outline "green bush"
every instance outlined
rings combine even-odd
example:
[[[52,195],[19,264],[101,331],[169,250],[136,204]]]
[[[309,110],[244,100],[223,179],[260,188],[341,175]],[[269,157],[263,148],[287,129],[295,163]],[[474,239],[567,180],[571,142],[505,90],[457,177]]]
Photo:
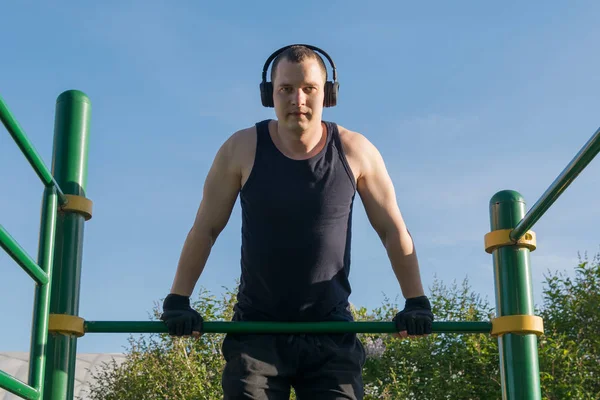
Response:
[[[359,334],[368,354],[364,370],[365,399],[473,399],[501,399],[499,360],[497,340],[485,334],[433,334],[421,339],[399,339],[386,334]],[[593,260],[580,262],[572,279],[557,272],[546,277],[543,290],[543,303],[536,313],[544,318],[545,333],[539,339],[539,358],[543,400],[600,399],[600,270],[600,255]],[[93,375],[98,379],[89,394],[93,400],[161,400],[222,399],[220,378],[224,363],[220,350],[223,334],[203,335],[200,339],[172,338],[165,333],[130,337],[126,359],[121,365],[107,364]],[[430,291],[430,297],[437,321],[489,321],[494,315],[494,307],[472,291],[466,278],[460,285],[455,282],[449,287],[436,279]],[[202,290],[193,305],[207,320],[230,320],[236,293],[227,290],[220,300]],[[400,307],[397,300],[385,299],[382,306],[370,311],[363,307],[353,308],[355,319],[363,321],[390,321]],[[151,319],[157,320],[160,314],[158,304]]]
[[[544,320],[545,335],[540,338],[539,347],[541,381],[544,397],[549,400],[576,399],[600,399],[600,255],[596,255],[592,261],[581,260],[575,271],[575,275],[572,279],[559,272],[546,276],[544,291],[544,303],[538,313]]]
[[[398,339],[386,334],[366,334],[360,335],[370,356],[365,365],[364,375],[366,395],[364,399],[493,399],[501,397],[497,348],[496,343],[489,335],[477,334],[433,334],[421,339]],[[436,279],[433,285],[430,297],[436,321],[485,321],[491,318],[493,309],[477,295],[471,292],[467,279],[460,286],[455,283],[449,288]],[[390,321],[399,309],[398,305],[387,300],[384,305],[369,314],[363,307],[356,313],[357,319]],[[377,347],[384,348],[383,354]]]
[[[222,397],[220,376],[225,363],[220,353],[220,347],[224,334],[204,334],[198,339],[174,338],[166,334],[152,334],[130,337],[126,360],[118,366],[115,362],[107,364],[94,375],[98,383],[90,388],[89,395],[92,400],[155,400],[218,399]],[[206,320],[230,320],[233,312],[234,294],[229,291],[219,300],[205,291],[201,289],[198,300],[191,305],[200,312]],[[158,304],[153,311],[153,320],[159,320],[160,308]]]

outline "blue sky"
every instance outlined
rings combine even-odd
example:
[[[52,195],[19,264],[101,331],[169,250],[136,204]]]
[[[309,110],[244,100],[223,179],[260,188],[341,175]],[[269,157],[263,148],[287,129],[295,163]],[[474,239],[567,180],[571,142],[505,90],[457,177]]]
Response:
[[[341,89],[338,107],[325,110],[323,117],[363,134],[380,149],[394,183],[400,208],[415,240],[424,284],[429,287],[436,276],[448,284],[468,277],[473,288],[494,303],[492,257],[483,250],[483,237],[489,230],[488,200],[500,189],[516,189],[532,205],[600,125],[597,108],[600,79],[598,3],[590,1],[571,2],[431,3],[330,1],[289,4],[278,2],[151,2],[131,1],[56,5],[10,2],[1,7],[0,34],[4,39],[0,67],[0,93],[49,167],[51,163],[55,99],[64,90],[79,89],[92,100],[92,112],[87,195],[94,203],[94,218],[86,224],[81,285],[80,316],[88,320],[146,320],[155,303],[169,292],[181,248],[201,200],[203,182],[216,150],[229,135],[262,119],[274,117],[273,110],[260,106],[259,85],[263,63],[275,49],[291,43],[309,43],[325,49],[336,62]],[[598,239],[600,163],[595,159],[534,228],[538,236],[538,249],[531,255],[535,299],[539,304],[544,273],[548,270],[574,271],[580,253],[597,254],[600,243]],[[6,131],[0,134],[0,222],[32,256],[36,256],[42,186]],[[401,293],[385,253],[358,200],[355,213],[351,279],[353,304],[374,308]],[[0,292],[1,310],[0,351],[28,351],[34,283],[4,252],[0,252]],[[229,224],[217,241],[199,285],[219,294],[224,287],[233,288],[239,275],[240,219],[238,202]],[[126,344],[127,334],[88,334],[78,342],[79,352],[121,352]]]

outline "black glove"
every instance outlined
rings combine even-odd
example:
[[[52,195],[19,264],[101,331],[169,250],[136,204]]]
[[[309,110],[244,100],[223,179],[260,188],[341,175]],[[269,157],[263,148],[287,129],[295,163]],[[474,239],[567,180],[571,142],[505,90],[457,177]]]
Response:
[[[427,297],[424,295],[413,298],[406,299],[404,310],[397,313],[393,320],[395,322],[397,332],[406,331],[408,335],[419,335],[430,334],[432,330],[433,315],[431,311],[431,306]]]
[[[190,306],[190,301],[189,297],[170,293],[165,299],[163,303],[163,313],[160,318],[167,325],[169,334],[176,336],[190,336],[193,331],[202,332],[202,328],[203,318],[199,313]]]

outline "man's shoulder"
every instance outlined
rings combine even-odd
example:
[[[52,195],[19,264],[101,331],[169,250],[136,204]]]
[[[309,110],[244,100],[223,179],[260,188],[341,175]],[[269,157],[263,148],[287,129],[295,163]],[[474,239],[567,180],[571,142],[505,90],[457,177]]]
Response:
[[[243,144],[247,144],[248,141],[252,142],[256,142],[257,129],[259,125],[264,125],[268,126],[272,119],[264,119],[257,122],[250,126],[244,127],[234,132],[228,139],[228,141],[239,142],[243,142]]]
[[[242,140],[246,140],[250,137],[252,136],[256,136],[257,126],[257,124],[252,124],[254,125],[244,127],[237,130],[230,135],[229,140],[238,141]]]
[[[229,147],[231,151],[244,151],[249,149],[247,148],[254,148],[256,144],[257,132],[257,124],[241,128],[232,133],[225,141],[225,145]]]
[[[244,127],[232,133],[224,142],[223,147],[227,155],[227,158],[233,167],[238,168],[244,168],[248,165],[251,165],[253,161],[255,153],[257,141],[257,127],[258,123],[251,126]]]
[[[340,140],[343,146],[346,153],[364,153],[365,150],[375,150],[375,147],[369,140],[365,135],[360,132],[349,129],[341,125],[336,123],[337,128],[339,133]]]

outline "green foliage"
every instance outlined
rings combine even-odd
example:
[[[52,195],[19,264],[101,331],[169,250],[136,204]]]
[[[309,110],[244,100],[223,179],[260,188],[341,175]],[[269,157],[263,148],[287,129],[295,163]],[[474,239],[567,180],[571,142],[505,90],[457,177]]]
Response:
[[[385,334],[360,334],[368,354],[364,371],[365,399],[501,399],[499,360],[497,340],[485,334],[434,334],[418,339],[401,339]],[[600,259],[598,255],[592,262],[582,261],[576,269],[574,279],[558,273],[546,277],[543,293],[543,306],[535,312],[544,318],[545,332],[539,339],[539,357],[543,400],[582,399],[600,399],[600,310]],[[108,364],[96,374],[98,382],[91,390],[91,398],[95,400],[172,399],[222,399],[220,378],[224,363],[220,351],[223,335],[214,334],[202,336],[199,340],[171,337],[165,334],[130,338],[126,362],[120,365]],[[494,317],[494,307],[471,290],[467,279],[460,284],[455,282],[449,287],[436,279],[430,291],[430,298],[437,321],[488,321]],[[194,306],[207,320],[230,320],[236,293],[229,291],[219,300],[202,290]],[[381,306],[371,311],[363,307],[353,309],[355,319],[363,321],[390,321],[401,307],[397,302],[386,298]],[[160,312],[155,308],[153,318],[157,320]]]
[[[90,389],[89,397],[94,400],[154,400],[175,399],[179,400],[194,399],[221,399],[222,395],[220,378],[224,365],[220,352],[220,346],[224,335],[220,334],[202,335],[199,339],[183,338],[173,338],[166,334],[151,334],[129,339],[129,347],[126,360],[120,365],[109,363],[94,376],[98,383]],[[206,320],[230,320],[233,312],[234,293],[227,291],[223,298],[219,300],[202,290],[198,300],[191,305],[200,312]],[[153,320],[159,320],[160,309],[157,304],[154,310]]]
[[[571,278],[561,273],[556,273],[546,276],[546,285],[544,289],[544,306],[538,313],[544,320],[545,335],[541,337],[539,349],[540,359],[541,380],[544,398],[551,400],[558,399],[600,399],[600,254],[591,261],[582,259],[575,270],[575,276]]]
[[[495,340],[487,335],[479,335],[433,334],[421,339],[399,339],[387,334],[362,334],[361,338],[370,356],[365,365],[364,374],[366,399],[493,399],[501,397],[497,348]],[[431,300],[434,313],[437,321],[485,321],[491,318],[493,310],[489,304],[470,291],[467,279],[460,286],[455,283],[449,288],[436,279],[431,290]],[[357,319],[389,321],[398,311],[400,307],[386,299],[385,304],[369,315],[366,309],[362,308],[356,312]],[[377,347],[386,349],[381,355]]]

